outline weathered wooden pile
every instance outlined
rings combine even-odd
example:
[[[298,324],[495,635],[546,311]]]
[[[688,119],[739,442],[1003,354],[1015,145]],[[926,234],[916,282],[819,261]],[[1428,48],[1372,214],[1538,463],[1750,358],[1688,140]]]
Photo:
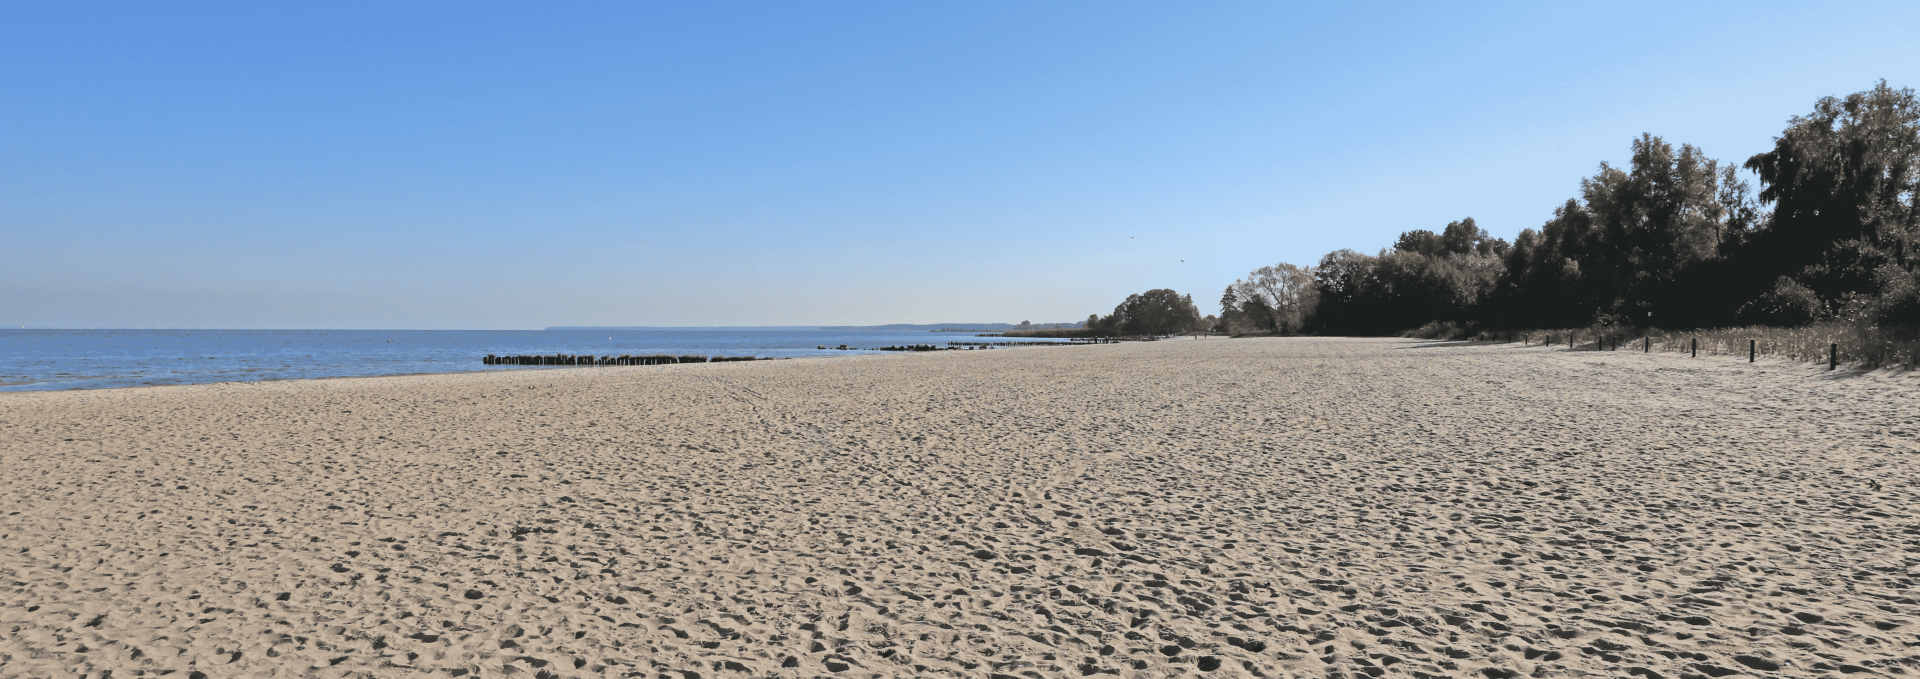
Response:
[[[499,356],[489,354],[483,358],[483,364],[490,365],[556,366],[632,366],[765,360],[773,359],[748,356],[721,356],[711,357],[696,355],[631,355],[607,356],[554,354],[550,355],[521,355]]]

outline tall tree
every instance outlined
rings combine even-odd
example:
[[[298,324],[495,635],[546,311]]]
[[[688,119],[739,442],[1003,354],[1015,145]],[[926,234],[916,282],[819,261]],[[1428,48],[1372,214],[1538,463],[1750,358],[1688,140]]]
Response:
[[[1914,268],[1920,260],[1920,146],[1920,108],[1912,88],[1893,89],[1883,80],[1870,90],[1839,98],[1821,98],[1810,115],[1794,117],[1771,151],[1755,155],[1745,165],[1759,175],[1762,187],[1758,197],[1774,207],[1765,229],[1754,236],[1751,267],[1757,274],[1787,273],[1836,306],[1856,308],[1847,314],[1887,315],[1883,320],[1914,323],[1914,302],[1902,302],[1915,286]]]
[[[1131,295],[1114,309],[1113,314],[1102,321],[1129,334],[1148,335],[1168,335],[1200,329],[1202,320],[1196,305],[1192,301],[1190,295],[1182,295],[1170,289],[1154,289],[1143,293]]]
[[[1241,317],[1257,329],[1277,333],[1297,332],[1310,321],[1317,293],[1312,267],[1302,267],[1284,262],[1254,270],[1247,278],[1236,281],[1230,290],[1242,312]],[[1246,305],[1257,300],[1259,306],[1249,309]]]

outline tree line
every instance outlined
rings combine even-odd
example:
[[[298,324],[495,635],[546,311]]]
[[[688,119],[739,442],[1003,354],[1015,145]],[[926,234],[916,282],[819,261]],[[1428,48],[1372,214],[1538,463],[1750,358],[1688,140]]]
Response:
[[[1190,300],[1165,289],[1132,296],[1109,316],[1088,321],[1162,330],[1173,316],[1228,332],[1388,334],[1439,324],[1485,329],[1506,329],[1655,324],[1672,329],[1750,324],[1791,326],[1830,321],[1920,327],[1920,110],[1912,88],[1892,89],[1883,81],[1869,91],[1818,100],[1810,114],[1793,117],[1769,150],[1736,165],[1708,158],[1700,149],[1646,134],[1634,140],[1626,168],[1603,163],[1542,227],[1525,229],[1511,242],[1491,236],[1467,217],[1436,231],[1417,229],[1403,233],[1392,246],[1370,255],[1345,248],[1325,255],[1315,266],[1280,264],[1256,270],[1225,288],[1218,319],[1200,319]],[[1737,171],[1743,166],[1758,178],[1758,192]]]

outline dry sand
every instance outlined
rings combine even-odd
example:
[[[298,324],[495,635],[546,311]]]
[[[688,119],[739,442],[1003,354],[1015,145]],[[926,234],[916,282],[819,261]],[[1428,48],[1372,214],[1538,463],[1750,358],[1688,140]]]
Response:
[[[1834,375],[1778,362],[1368,340],[1269,339],[1201,341],[690,366],[611,368],[0,395],[0,676],[102,676],[555,676],[1167,676],[1689,676],[1919,673],[1914,387],[1907,377]]]

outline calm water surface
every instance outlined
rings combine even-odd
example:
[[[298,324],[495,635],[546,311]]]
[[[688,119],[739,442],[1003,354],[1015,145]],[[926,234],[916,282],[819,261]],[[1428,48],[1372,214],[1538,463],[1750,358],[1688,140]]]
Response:
[[[795,357],[865,353],[882,346],[908,344],[944,344],[950,341],[1005,341],[993,338],[975,339],[971,333],[829,331],[805,329],[652,329],[644,330],[420,331],[342,330],[0,330],[0,391],[42,390],[497,370],[570,369],[482,365],[484,354],[582,354],[605,355],[664,353],[721,356]],[[843,345],[864,349],[858,352],[816,349]]]

